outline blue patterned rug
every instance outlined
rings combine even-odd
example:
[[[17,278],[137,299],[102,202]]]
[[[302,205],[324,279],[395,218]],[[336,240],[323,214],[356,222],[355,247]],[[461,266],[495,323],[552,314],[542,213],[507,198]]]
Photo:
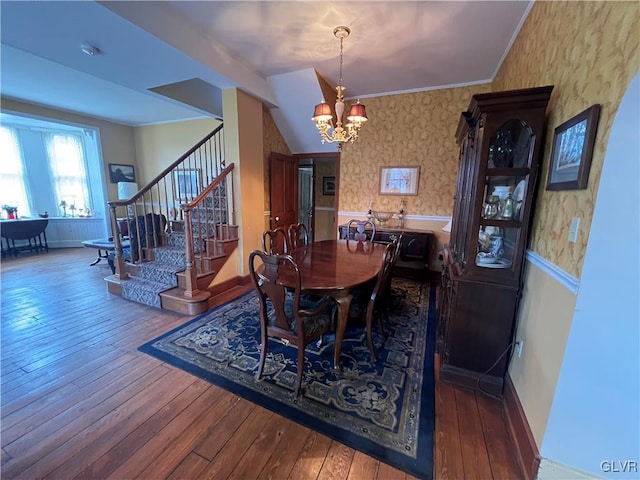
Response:
[[[374,338],[378,359],[374,364],[371,360],[363,327],[356,325],[347,327],[341,355],[342,372],[333,372],[332,365],[333,341],[327,341],[319,348],[314,344],[307,346],[301,396],[296,399],[293,393],[296,377],[297,348],[274,339],[270,340],[263,378],[257,382],[254,377],[259,359],[260,336],[258,303],[253,291],[206,313],[140,347],[139,350],[206,380],[251,401],[419,478],[431,479],[433,467],[434,389],[435,286],[393,278],[394,307],[385,328],[389,336],[382,348],[382,338],[374,326]]]

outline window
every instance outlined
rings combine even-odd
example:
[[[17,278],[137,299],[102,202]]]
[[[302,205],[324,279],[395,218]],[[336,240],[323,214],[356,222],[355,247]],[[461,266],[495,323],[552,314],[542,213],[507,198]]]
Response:
[[[0,205],[17,203],[19,217],[35,217],[46,212],[51,220],[60,217],[77,218],[89,216],[104,219],[107,230],[105,181],[99,136],[99,130],[91,127],[51,121],[47,119],[23,116],[2,111],[0,117]]]
[[[0,155],[3,159],[0,163],[0,205],[18,206],[18,214],[21,216],[31,216],[31,210],[25,185],[25,179],[24,164],[16,130],[12,128],[2,126],[0,129]]]
[[[89,208],[89,199],[83,150],[82,139],[79,135],[48,133],[44,135],[49,167],[51,174],[51,181],[57,205],[61,205],[62,201],[72,213],[76,210],[80,211]]]

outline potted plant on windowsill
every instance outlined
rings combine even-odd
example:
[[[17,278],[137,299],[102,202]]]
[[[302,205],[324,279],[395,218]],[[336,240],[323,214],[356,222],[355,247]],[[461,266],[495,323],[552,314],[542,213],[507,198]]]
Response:
[[[1,206],[3,207],[2,208],[6,213],[6,218],[9,219],[17,219],[17,206],[13,206],[5,204]]]

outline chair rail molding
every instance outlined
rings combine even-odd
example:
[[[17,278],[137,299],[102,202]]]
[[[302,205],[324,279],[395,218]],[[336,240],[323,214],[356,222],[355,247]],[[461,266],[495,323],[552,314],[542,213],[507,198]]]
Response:
[[[448,222],[452,218],[449,216],[436,216],[414,215],[405,215],[403,219],[408,220],[434,221]],[[338,214],[339,216],[352,217],[365,217],[367,214],[367,212],[350,211],[339,211]]]
[[[526,260],[528,261],[556,280],[562,285],[575,295],[577,295],[580,285],[580,281],[575,277],[566,272],[559,267],[538,254],[530,250],[526,250]]]

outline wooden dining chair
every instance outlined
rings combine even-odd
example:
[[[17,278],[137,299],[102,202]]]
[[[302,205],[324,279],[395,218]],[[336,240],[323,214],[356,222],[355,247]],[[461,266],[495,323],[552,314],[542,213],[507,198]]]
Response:
[[[264,252],[270,255],[281,254],[286,254],[290,251],[289,240],[285,231],[282,227],[277,227],[273,229],[264,231],[262,237],[262,247]]]
[[[392,249],[392,255],[390,271],[385,283],[383,286],[381,295],[383,304],[386,311],[386,315],[388,318],[388,310],[396,309],[400,303],[394,300],[401,297],[397,295],[393,295],[391,283],[392,280],[393,270],[397,262],[401,252],[404,241],[404,231],[401,234],[393,239],[391,243]],[[386,333],[382,327],[382,334],[386,341]]]
[[[301,246],[307,245],[309,242],[309,237],[308,232],[306,226],[302,223],[295,224],[291,224],[288,229],[289,246],[292,250]]]
[[[373,320],[377,313],[384,311],[386,316],[388,313],[384,305],[388,300],[387,295],[389,291],[387,287],[390,281],[396,244],[390,243],[386,245],[383,255],[382,267],[379,272],[375,284],[366,304],[366,323],[367,341],[373,362],[376,360],[375,352],[372,335],[372,326]],[[383,324],[380,316],[378,313],[378,327],[385,342],[386,338]]]
[[[376,233],[376,229],[375,225],[372,221],[368,220],[361,220],[351,219],[347,224],[347,238],[356,240],[357,241],[365,241],[369,240],[373,242],[375,238]],[[367,231],[371,232],[370,238],[368,238]]]
[[[372,328],[374,317],[378,318],[378,327],[383,337],[383,341],[386,341],[386,336],[380,313],[384,313],[387,317],[389,315],[385,303],[389,301],[387,285],[390,281],[395,245],[394,243],[388,243],[384,248],[382,264],[377,276],[372,281],[358,287],[352,291],[352,299],[349,312],[349,318],[358,321],[364,320],[366,328],[367,337],[367,341],[373,362],[376,360],[375,352],[372,335]]]
[[[300,392],[305,360],[305,348],[312,341],[321,339],[322,335],[332,329],[335,312],[335,302],[327,296],[315,302],[301,296],[301,278],[299,268],[294,259],[288,255],[270,255],[255,249],[249,256],[249,267],[251,279],[258,296],[260,310],[261,332],[261,352],[256,379],[260,379],[264,368],[269,338],[274,337],[285,339],[298,348],[297,379],[294,390],[297,397]],[[290,293],[281,285],[277,283],[278,273],[282,268],[290,269],[294,274],[295,284]],[[262,268],[256,266],[256,259],[260,259],[263,264]]]

